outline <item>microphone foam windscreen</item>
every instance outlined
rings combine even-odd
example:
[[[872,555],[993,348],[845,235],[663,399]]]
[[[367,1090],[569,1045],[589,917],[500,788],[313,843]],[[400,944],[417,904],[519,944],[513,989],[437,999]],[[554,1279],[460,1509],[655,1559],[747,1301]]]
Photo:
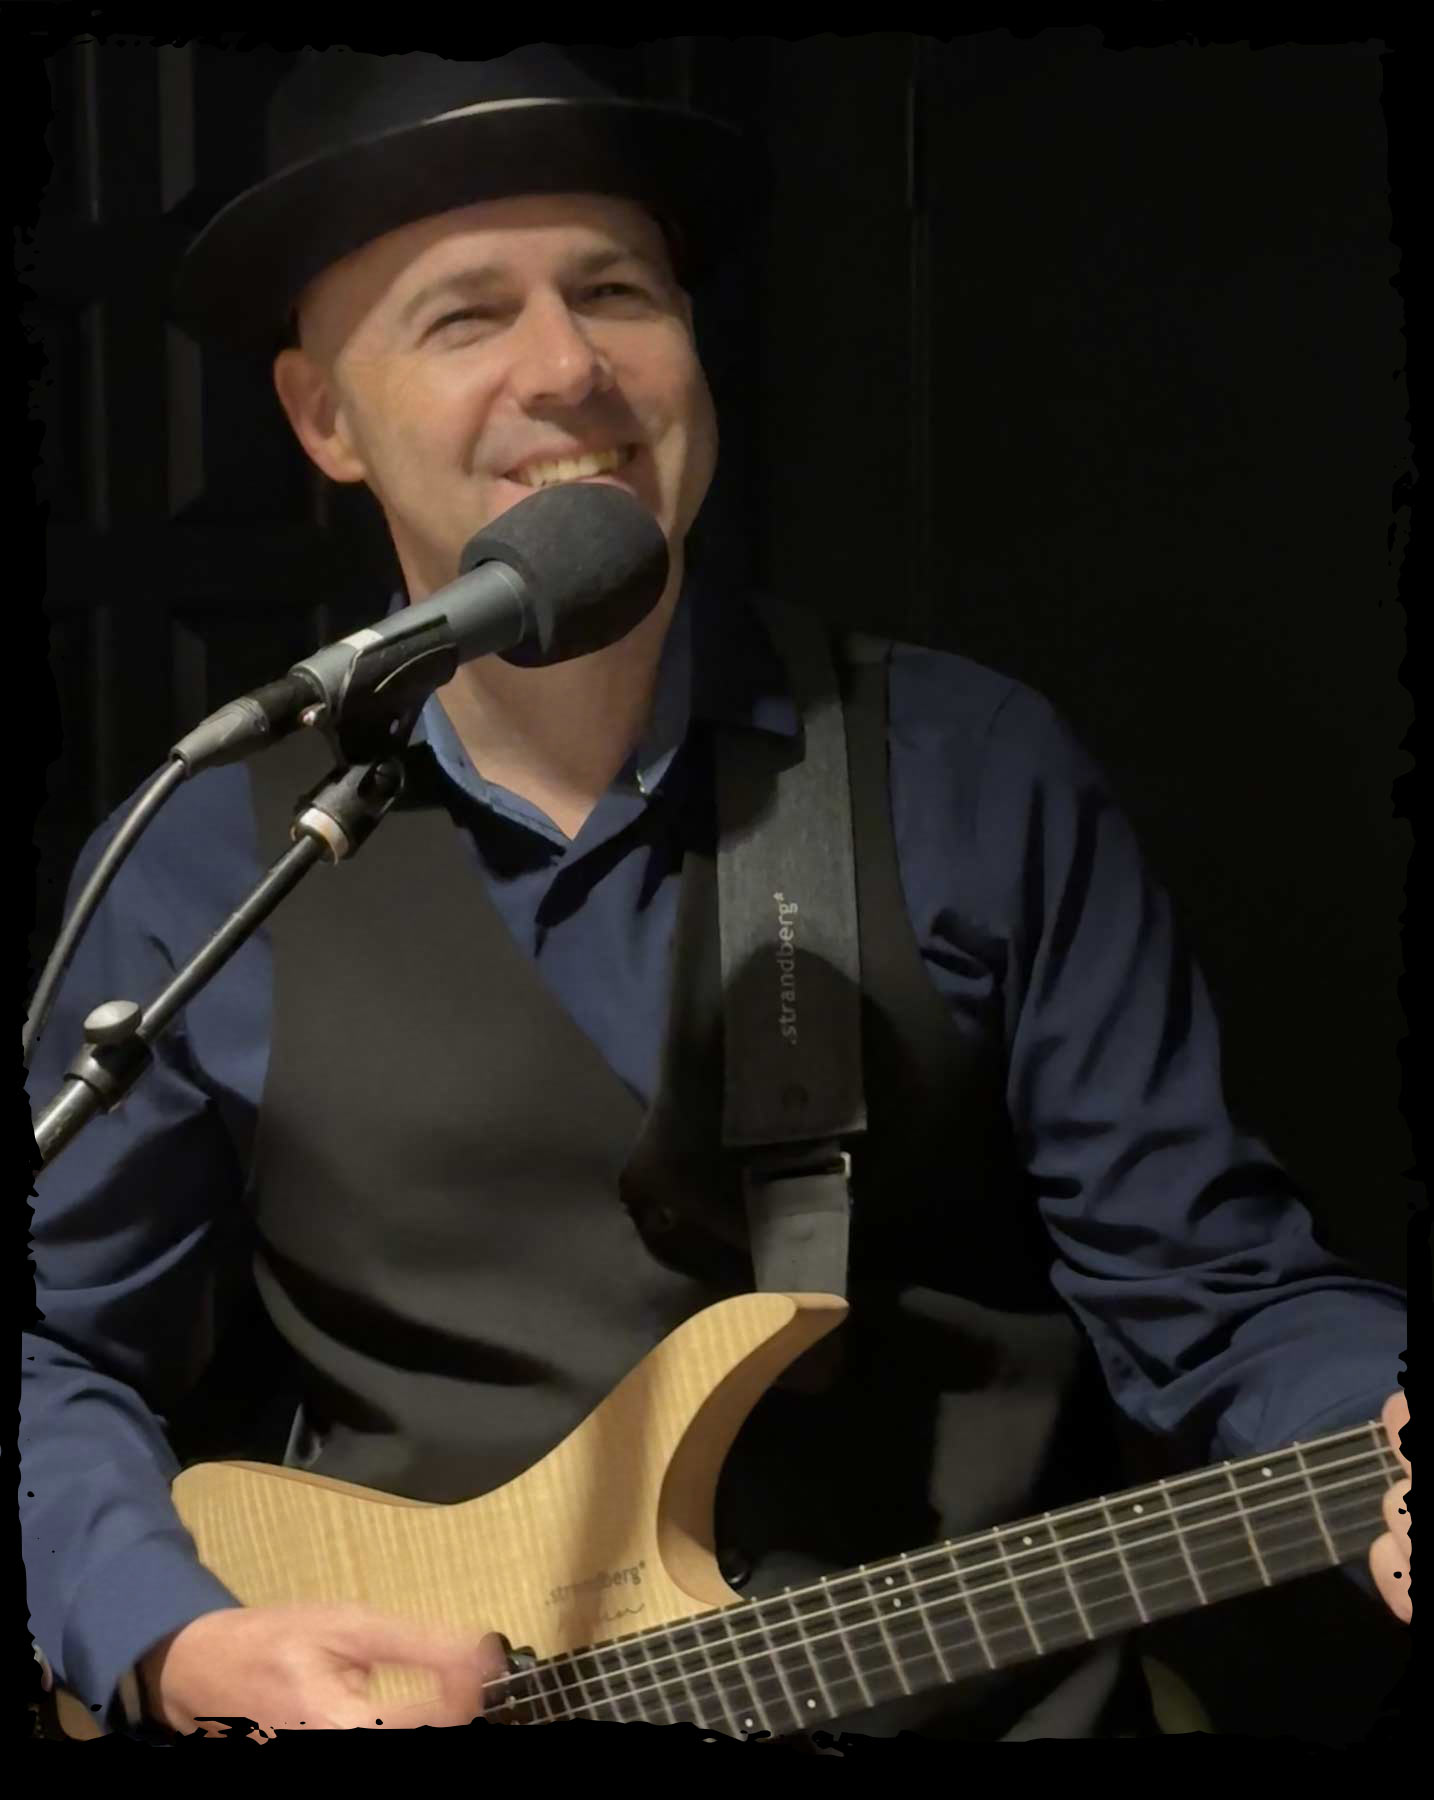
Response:
[[[623,487],[579,480],[542,489],[507,510],[470,540],[460,557],[459,575],[493,559],[512,567],[523,581],[534,627],[521,643],[501,653],[505,661],[520,667],[543,666],[594,652],[625,637],[657,604],[669,575],[669,555],[665,536],[649,508]]]

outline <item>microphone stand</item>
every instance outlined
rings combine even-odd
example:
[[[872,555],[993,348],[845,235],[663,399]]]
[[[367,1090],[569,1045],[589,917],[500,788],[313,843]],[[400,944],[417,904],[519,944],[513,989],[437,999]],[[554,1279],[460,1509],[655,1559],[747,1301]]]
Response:
[[[70,1064],[60,1091],[35,1117],[34,1130],[42,1167],[49,1165],[98,1111],[110,1111],[127,1095],[152,1060],[151,1044],[179,1010],[213,977],[318,861],[338,862],[353,854],[367,839],[403,789],[404,773],[401,758],[391,754],[335,770],[301,801],[291,833],[294,841],[237,909],[145,1009],[128,1000],[112,1000],[95,1008],[84,1021],[85,1045]],[[386,736],[397,731],[390,719]]]

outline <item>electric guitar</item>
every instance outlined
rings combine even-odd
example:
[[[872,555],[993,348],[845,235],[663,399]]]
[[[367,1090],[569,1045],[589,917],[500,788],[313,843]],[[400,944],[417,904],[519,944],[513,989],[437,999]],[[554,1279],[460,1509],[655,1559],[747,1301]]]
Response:
[[[760,1599],[742,1600],[719,1574],[711,1529],[716,1482],[733,1439],[760,1396],[793,1360],[842,1321],[847,1303],[832,1296],[762,1293],[733,1298],[697,1314],[660,1343],[577,1429],[531,1470],[490,1494],[450,1506],[417,1502],[308,1473],[250,1462],[198,1463],[175,1478],[172,1497],[203,1561],[244,1604],[358,1601],[464,1634],[501,1630],[515,1644],[507,1675],[487,1689],[487,1718],[524,1725],[573,1719],[692,1724],[734,1736],[799,1733],[893,1698],[947,1685],[1362,1557],[1383,1528],[1381,1497],[1401,1471],[1378,1421],[904,1554]],[[376,1717],[438,1693],[429,1672],[384,1665],[368,1685]],[[55,1716],[71,1738],[103,1735],[87,1708],[58,1689]]]

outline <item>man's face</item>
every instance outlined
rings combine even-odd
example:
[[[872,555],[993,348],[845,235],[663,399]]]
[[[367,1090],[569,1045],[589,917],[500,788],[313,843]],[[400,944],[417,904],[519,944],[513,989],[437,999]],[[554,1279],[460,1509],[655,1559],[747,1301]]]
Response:
[[[648,505],[666,534],[675,563],[712,480],[719,442],[713,402],[694,344],[690,300],[674,280],[661,228],[641,207],[618,197],[574,194],[513,197],[430,217],[374,241],[317,277],[299,303],[302,348],[283,351],[275,362],[275,386],[306,451],[332,479],[367,482],[385,512],[412,601],[456,578],[459,553],[475,532],[534,491],[516,473],[521,466],[577,448],[636,447],[615,477]]]

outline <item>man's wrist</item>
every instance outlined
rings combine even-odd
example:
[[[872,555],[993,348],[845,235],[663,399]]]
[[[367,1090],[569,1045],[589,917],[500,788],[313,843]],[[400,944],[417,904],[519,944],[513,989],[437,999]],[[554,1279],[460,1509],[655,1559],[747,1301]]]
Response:
[[[117,1694],[123,1710],[125,1722],[129,1727],[137,1727],[144,1722],[144,1706],[140,1678],[139,1665],[135,1666],[121,1675],[117,1685]]]
[[[179,1629],[170,1632],[156,1643],[138,1660],[133,1671],[135,1680],[135,1700],[143,1718],[151,1722],[166,1724],[159,1691],[164,1664],[170,1648],[179,1634]]]

